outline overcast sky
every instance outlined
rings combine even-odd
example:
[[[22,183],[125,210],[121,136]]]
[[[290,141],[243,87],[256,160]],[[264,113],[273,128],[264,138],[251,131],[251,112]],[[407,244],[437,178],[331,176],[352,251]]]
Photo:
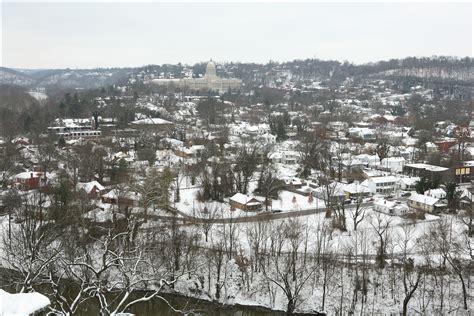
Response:
[[[193,63],[212,59],[218,61],[266,62],[270,60],[282,61],[307,58],[347,60],[358,63],[410,56],[452,55],[457,56],[472,56],[472,3],[417,3],[297,3],[174,3],[8,3],[4,2],[2,10],[2,66],[18,68],[79,68],[139,66],[149,64],[178,63]]]

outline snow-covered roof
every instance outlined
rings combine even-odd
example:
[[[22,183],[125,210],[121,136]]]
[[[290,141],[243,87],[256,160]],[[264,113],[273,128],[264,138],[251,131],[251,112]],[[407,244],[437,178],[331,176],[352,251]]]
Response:
[[[403,183],[403,184],[411,186],[412,185],[421,179],[418,177],[404,177],[400,179],[399,178],[399,183]]]
[[[184,142],[180,140],[172,138],[164,138],[163,137],[162,142],[167,143],[168,143],[173,146],[183,146]]]
[[[396,206],[398,204],[394,201],[390,201],[383,199],[378,199],[373,202],[374,204],[374,206],[382,206],[388,208],[392,208]]]
[[[94,181],[89,181],[91,182],[83,183],[78,183],[77,186],[78,189],[83,189],[88,193],[90,193],[94,187],[98,187],[96,188],[100,191],[102,191],[106,188],[99,183],[100,182]]]
[[[378,177],[374,177],[369,179],[375,183],[381,183],[392,182],[396,182],[400,179],[398,177],[392,176],[382,176]]]
[[[385,158],[381,160],[382,164],[384,163],[395,162],[400,162],[405,161],[405,158],[401,157],[387,157],[389,158]]]
[[[465,188],[461,188],[460,190],[461,192],[460,197],[461,199],[465,198],[469,200],[474,201],[474,194],[469,191],[469,190]]]
[[[41,172],[26,171],[15,175],[14,178],[19,179],[23,179],[36,178],[41,177],[43,173]]]
[[[172,124],[172,122],[159,118],[146,118],[137,120],[131,122],[131,124],[136,125],[165,125]]]
[[[442,167],[423,163],[414,163],[410,164],[407,164],[404,166],[419,169],[424,169],[429,171],[438,172],[449,170],[449,168]]]
[[[439,188],[437,189],[431,189],[424,192],[424,194],[428,196],[442,198],[446,197],[446,193],[444,189]]]
[[[363,161],[364,163],[373,164],[377,164],[379,161],[380,160],[377,154],[373,155],[364,154],[360,154],[353,157],[354,158]]]
[[[126,191],[122,191],[117,189],[112,189],[112,190],[101,196],[105,198],[116,199],[119,197],[122,198],[126,198],[132,200],[140,200],[141,198],[141,194],[137,192]]]
[[[470,160],[472,161],[465,161],[462,163],[464,167],[474,166],[474,160]]]
[[[412,195],[407,199],[414,202],[417,202],[428,205],[435,205],[440,200],[437,198],[432,197],[425,195],[419,194],[415,192],[412,192]]]
[[[250,197],[247,195],[241,193],[237,193],[230,197],[230,200],[234,201],[240,204],[247,205],[256,205],[261,203],[254,198]]]
[[[344,186],[344,191],[355,194],[356,193],[369,193],[371,192],[370,189],[365,186],[361,184],[353,183],[352,183]]]
[[[103,210],[99,208],[96,208],[82,215],[83,218],[89,219],[93,220],[97,222],[103,222],[112,221],[114,216],[113,212],[112,212],[108,210]],[[122,214],[115,214],[116,216]]]

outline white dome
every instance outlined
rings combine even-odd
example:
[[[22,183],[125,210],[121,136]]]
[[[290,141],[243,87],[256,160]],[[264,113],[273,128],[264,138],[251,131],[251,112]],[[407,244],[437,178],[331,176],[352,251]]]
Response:
[[[216,77],[216,66],[214,62],[210,61],[207,65],[206,70],[206,77]]]

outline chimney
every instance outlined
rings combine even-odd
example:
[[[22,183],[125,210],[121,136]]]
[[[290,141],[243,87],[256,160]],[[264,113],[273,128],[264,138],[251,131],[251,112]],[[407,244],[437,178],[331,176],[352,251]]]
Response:
[[[30,178],[33,178],[33,173],[31,171],[30,175]]]

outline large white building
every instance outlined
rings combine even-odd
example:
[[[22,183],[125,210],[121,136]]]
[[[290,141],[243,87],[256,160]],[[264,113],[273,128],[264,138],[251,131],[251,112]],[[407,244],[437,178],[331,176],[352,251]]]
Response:
[[[205,76],[201,78],[167,79],[155,79],[151,82],[161,85],[174,84],[183,87],[187,87],[194,90],[209,90],[218,91],[221,93],[228,91],[230,89],[234,89],[239,88],[242,83],[242,80],[234,78],[221,78],[217,76],[216,70],[216,66],[214,62],[211,61],[207,64]]]

